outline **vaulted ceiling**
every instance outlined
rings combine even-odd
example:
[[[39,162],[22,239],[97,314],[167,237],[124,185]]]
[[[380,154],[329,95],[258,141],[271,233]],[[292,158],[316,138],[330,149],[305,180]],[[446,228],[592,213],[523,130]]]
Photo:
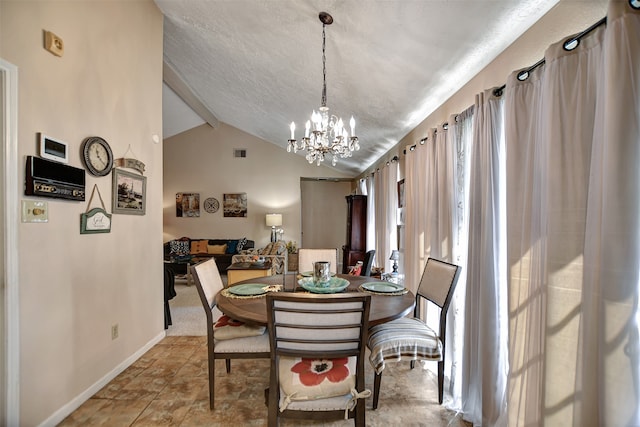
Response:
[[[319,12],[326,11],[334,17],[334,23],[326,27],[326,57],[327,105],[331,112],[347,120],[353,114],[361,147],[351,158],[339,160],[336,169],[355,176],[365,170],[467,82],[560,0],[307,0],[154,0],[164,15],[164,55],[166,88],[163,103],[166,138],[206,121],[215,126],[218,120],[284,148],[290,135],[289,122],[296,122],[299,137],[305,122],[320,105],[322,85],[322,25],[318,18]]]

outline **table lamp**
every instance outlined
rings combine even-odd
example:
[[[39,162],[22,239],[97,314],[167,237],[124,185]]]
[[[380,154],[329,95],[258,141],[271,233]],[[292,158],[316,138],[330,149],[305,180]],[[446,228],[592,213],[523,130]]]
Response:
[[[398,265],[397,261],[399,260],[400,256],[399,251],[397,250],[392,250],[392,253],[389,259],[392,260],[393,260],[393,274],[397,274],[398,272]]]
[[[271,242],[276,242],[277,240],[277,232],[276,227],[280,227],[282,224],[282,215],[280,214],[267,214],[266,217],[266,225],[271,227]]]

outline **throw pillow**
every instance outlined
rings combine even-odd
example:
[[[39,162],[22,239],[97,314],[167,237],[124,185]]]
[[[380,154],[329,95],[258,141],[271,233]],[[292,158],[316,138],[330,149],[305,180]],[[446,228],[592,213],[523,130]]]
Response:
[[[308,400],[333,397],[349,394],[355,387],[356,361],[355,357],[331,359],[310,359],[281,356],[279,360],[279,371],[280,385],[286,401]]]
[[[182,256],[189,255],[190,248],[189,247],[189,240],[173,240],[169,242],[170,250],[170,255]]]
[[[226,253],[227,254],[235,254],[238,252],[237,248],[239,241],[237,240],[229,240],[227,244]]]
[[[207,248],[207,253],[210,254],[225,254],[227,247],[226,243],[222,245],[208,245]]]
[[[247,241],[246,237],[244,237],[240,239],[239,238],[238,243],[236,248],[237,252],[239,252],[243,250],[247,242]]]
[[[262,335],[265,331],[267,327],[254,325],[249,325],[237,320],[233,319],[226,315],[222,315],[213,326],[215,339],[221,340],[238,338],[256,336]]]
[[[207,252],[207,241],[205,240],[201,240],[195,241],[195,240],[191,242],[191,254],[206,254]]]
[[[278,241],[274,243],[273,244],[273,245],[270,252],[271,255],[279,255],[283,254],[286,250],[286,243],[283,241]]]
[[[270,243],[262,249],[260,254],[263,255],[271,255],[272,247],[273,247],[273,243]]]

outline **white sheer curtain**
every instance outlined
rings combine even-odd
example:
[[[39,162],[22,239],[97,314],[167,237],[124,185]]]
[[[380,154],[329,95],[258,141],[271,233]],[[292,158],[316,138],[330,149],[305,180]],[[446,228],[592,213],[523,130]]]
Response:
[[[454,184],[452,222],[452,262],[462,267],[462,271],[449,308],[447,319],[447,330],[445,354],[445,372],[449,377],[449,386],[445,395],[445,406],[456,411],[462,411],[461,393],[462,387],[461,382],[464,341],[467,257],[468,245],[469,209],[468,205],[469,193],[470,152],[473,136],[474,106],[449,119],[448,143],[455,150],[454,165],[455,176],[453,180]]]
[[[421,143],[406,147],[405,167],[406,227],[407,238],[405,252],[405,285],[415,293],[427,258],[434,257],[459,264],[465,272],[468,214],[467,202],[469,177],[468,152],[472,137],[473,107],[456,117],[449,118],[449,131],[443,128],[433,129]],[[460,410],[460,373],[462,354],[462,340],[464,324],[464,310],[465,280],[461,277],[449,310],[447,324],[445,375],[450,379],[445,391],[445,406],[455,410]],[[430,309],[426,311],[426,322],[437,329],[439,312]]]
[[[375,215],[376,210],[375,207],[375,190],[374,179],[372,175],[369,175],[365,180],[367,192],[367,228],[366,251],[375,250],[376,246],[376,240],[375,224],[376,226]],[[378,260],[378,255],[374,259],[374,265],[379,266],[383,265]]]
[[[512,74],[507,85],[506,117],[508,204],[509,321],[510,363],[508,395],[509,425],[573,425],[640,426],[640,353],[638,332],[639,259],[640,253],[640,58],[640,11],[634,11],[627,0],[610,1],[607,27],[602,26],[583,37],[575,50],[566,52],[561,42],[550,47],[545,56],[545,66],[534,71],[526,82],[520,82]]]
[[[375,242],[376,258],[379,266],[384,266],[384,272],[392,272],[390,258],[392,250],[397,249],[397,208],[398,204],[397,199],[397,179],[398,175],[397,164],[392,161],[389,165],[385,165],[375,172],[374,177],[375,185],[375,231],[376,235]]]
[[[489,426],[506,426],[506,380],[507,370],[506,291],[506,273],[504,269],[505,241],[504,231],[505,215],[503,112],[503,101],[494,96],[492,89],[476,96],[474,124],[474,134],[471,159],[469,217],[469,242],[468,247],[466,304],[462,377],[462,407],[465,419],[476,425]]]

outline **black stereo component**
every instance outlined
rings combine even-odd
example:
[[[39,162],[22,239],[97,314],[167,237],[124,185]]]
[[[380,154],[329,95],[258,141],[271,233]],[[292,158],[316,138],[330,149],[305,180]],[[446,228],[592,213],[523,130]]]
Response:
[[[66,199],[76,201],[85,201],[85,170],[56,162],[32,156],[27,156],[25,177],[25,195],[58,198]]]

